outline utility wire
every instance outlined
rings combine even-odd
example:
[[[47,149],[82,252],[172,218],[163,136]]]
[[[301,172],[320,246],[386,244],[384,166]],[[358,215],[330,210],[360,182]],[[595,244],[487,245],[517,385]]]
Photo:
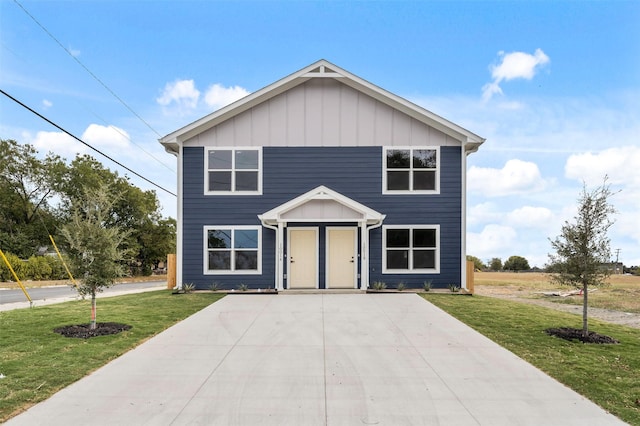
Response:
[[[118,133],[124,138],[134,145],[165,168],[175,174],[176,172],[175,170],[159,159],[140,145],[135,142],[127,133],[123,131],[119,128],[111,125],[102,117],[91,108],[82,102],[76,100],[77,103],[93,115],[103,123]],[[29,66],[35,67],[35,65],[27,60],[26,59],[9,48],[6,44],[2,43],[4,48],[6,48],[10,52],[17,58],[22,61]]]
[[[176,194],[159,185],[138,173],[106,154],[95,148],[44,116],[7,93],[4,90],[0,89],[0,93],[1,93],[21,106],[39,117],[66,134],[70,136],[79,142],[108,159],[114,163],[163,191],[171,195],[176,196]]]
[[[159,137],[163,137],[146,121],[138,114],[122,99],[111,89],[74,55],[50,32],[32,15],[26,10],[18,0],[13,1],[52,39],[70,56],[89,74],[113,96],[127,109]]]
[[[144,148],[133,141],[126,132],[115,126],[111,125],[102,117],[82,103],[79,102],[82,106],[90,112],[98,119],[106,125],[118,133],[153,159],[168,170],[175,174],[177,172],[162,161],[146,150]]]

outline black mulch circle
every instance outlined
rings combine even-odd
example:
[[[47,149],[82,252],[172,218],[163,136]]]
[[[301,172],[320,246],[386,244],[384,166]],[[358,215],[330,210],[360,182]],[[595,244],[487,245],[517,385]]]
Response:
[[[108,322],[106,323],[96,323],[96,328],[93,330],[90,329],[90,324],[68,325],[54,329],[54,332],[58,333],[66,337],[79,338],[87,339],[88,338],[100,336],[117,334],[123,331],[130,330],[132,326],[125,324]]]
[[[544,331],[549,335],[561,338],[569,341],[578,340],[584,343],[607,344],[617,344],[620,342],[611,337],[593,332],[589,332],[587,337],[582,337],[582,330],[573,328],[563,327],[558,328],[549,328]]]

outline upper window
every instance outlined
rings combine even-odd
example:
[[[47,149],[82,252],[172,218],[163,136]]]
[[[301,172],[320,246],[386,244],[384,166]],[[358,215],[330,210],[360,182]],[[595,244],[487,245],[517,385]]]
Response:
[[[415,226],[383,226],[383,272],[408,273],[439,272],[439,225],[417,225]]]
[[[439,148],[385,148],[384,154],[383,193],[435,193],[439,192]]]
[[[205,248],[204,270],[205,274],[226,274],[230,273],[245,274],[251,274],[260,273],[260,247],[261,243],[260,228],[253,226],[225,226],[217,227],[209,226],[204,228]]]
[[[211,194],[261,194],[261,150],[253,148],[243,149],[238,148],[228,149],[211,148],[206,150],[205,155],[205,167],[206,173],[205,192]]]

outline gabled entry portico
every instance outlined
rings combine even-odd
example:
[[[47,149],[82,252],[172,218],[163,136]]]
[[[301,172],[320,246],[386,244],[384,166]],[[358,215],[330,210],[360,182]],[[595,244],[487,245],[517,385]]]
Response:
[[[284,290],[293,288],[321,288],[318,277],[322,267],[325,272],[324,288],[359,288],[364,290],[368,287],[369,255],[369,230],[381,226],[386,216],[354,200],[324,186],[320,186],[258,216],[263,226],[276,231],[276,262],[275,269],[277,290]],[[319,250],[319,224],[324,228],[324,245],[326,252],[321,256]],[[321,257],[325,260],[321,266],[319,262]]]

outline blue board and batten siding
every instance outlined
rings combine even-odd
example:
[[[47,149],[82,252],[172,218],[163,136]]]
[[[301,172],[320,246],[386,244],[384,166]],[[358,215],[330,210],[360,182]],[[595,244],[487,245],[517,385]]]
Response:
[[[435,287],[446,287],[450,284],[460,285],[461,269],[461,162],[462,148],[452,146],[440,146],[440,195],[382,195],[383,147],[264,147],[262,151],[263,159],[263,195],[204,195],[204,147],[184,147],[183,152],[183,240],[183,282],[205,289],[215,281],[227,288],[234,288],[241,283],[253,288],[275,287],[275,231],[262,227],[262,273],[258,275],[203,275],[204,255],[203,227],[214,225],[261,225],[257,216],[321,185],[325,186],[386,215],[383,225],[415,225],[424,224],[440,226],[440,274],[382,274],[382,228],[373,229],[370,234],[370,282],[383,281],[392,286],[401,281],[411,287],[421,287],[425,280],[431,280]],[[320,287],[324,289],[324,226],[337,226],[337,223],[313,224],[320,227],[320,260],[319,269]]]

